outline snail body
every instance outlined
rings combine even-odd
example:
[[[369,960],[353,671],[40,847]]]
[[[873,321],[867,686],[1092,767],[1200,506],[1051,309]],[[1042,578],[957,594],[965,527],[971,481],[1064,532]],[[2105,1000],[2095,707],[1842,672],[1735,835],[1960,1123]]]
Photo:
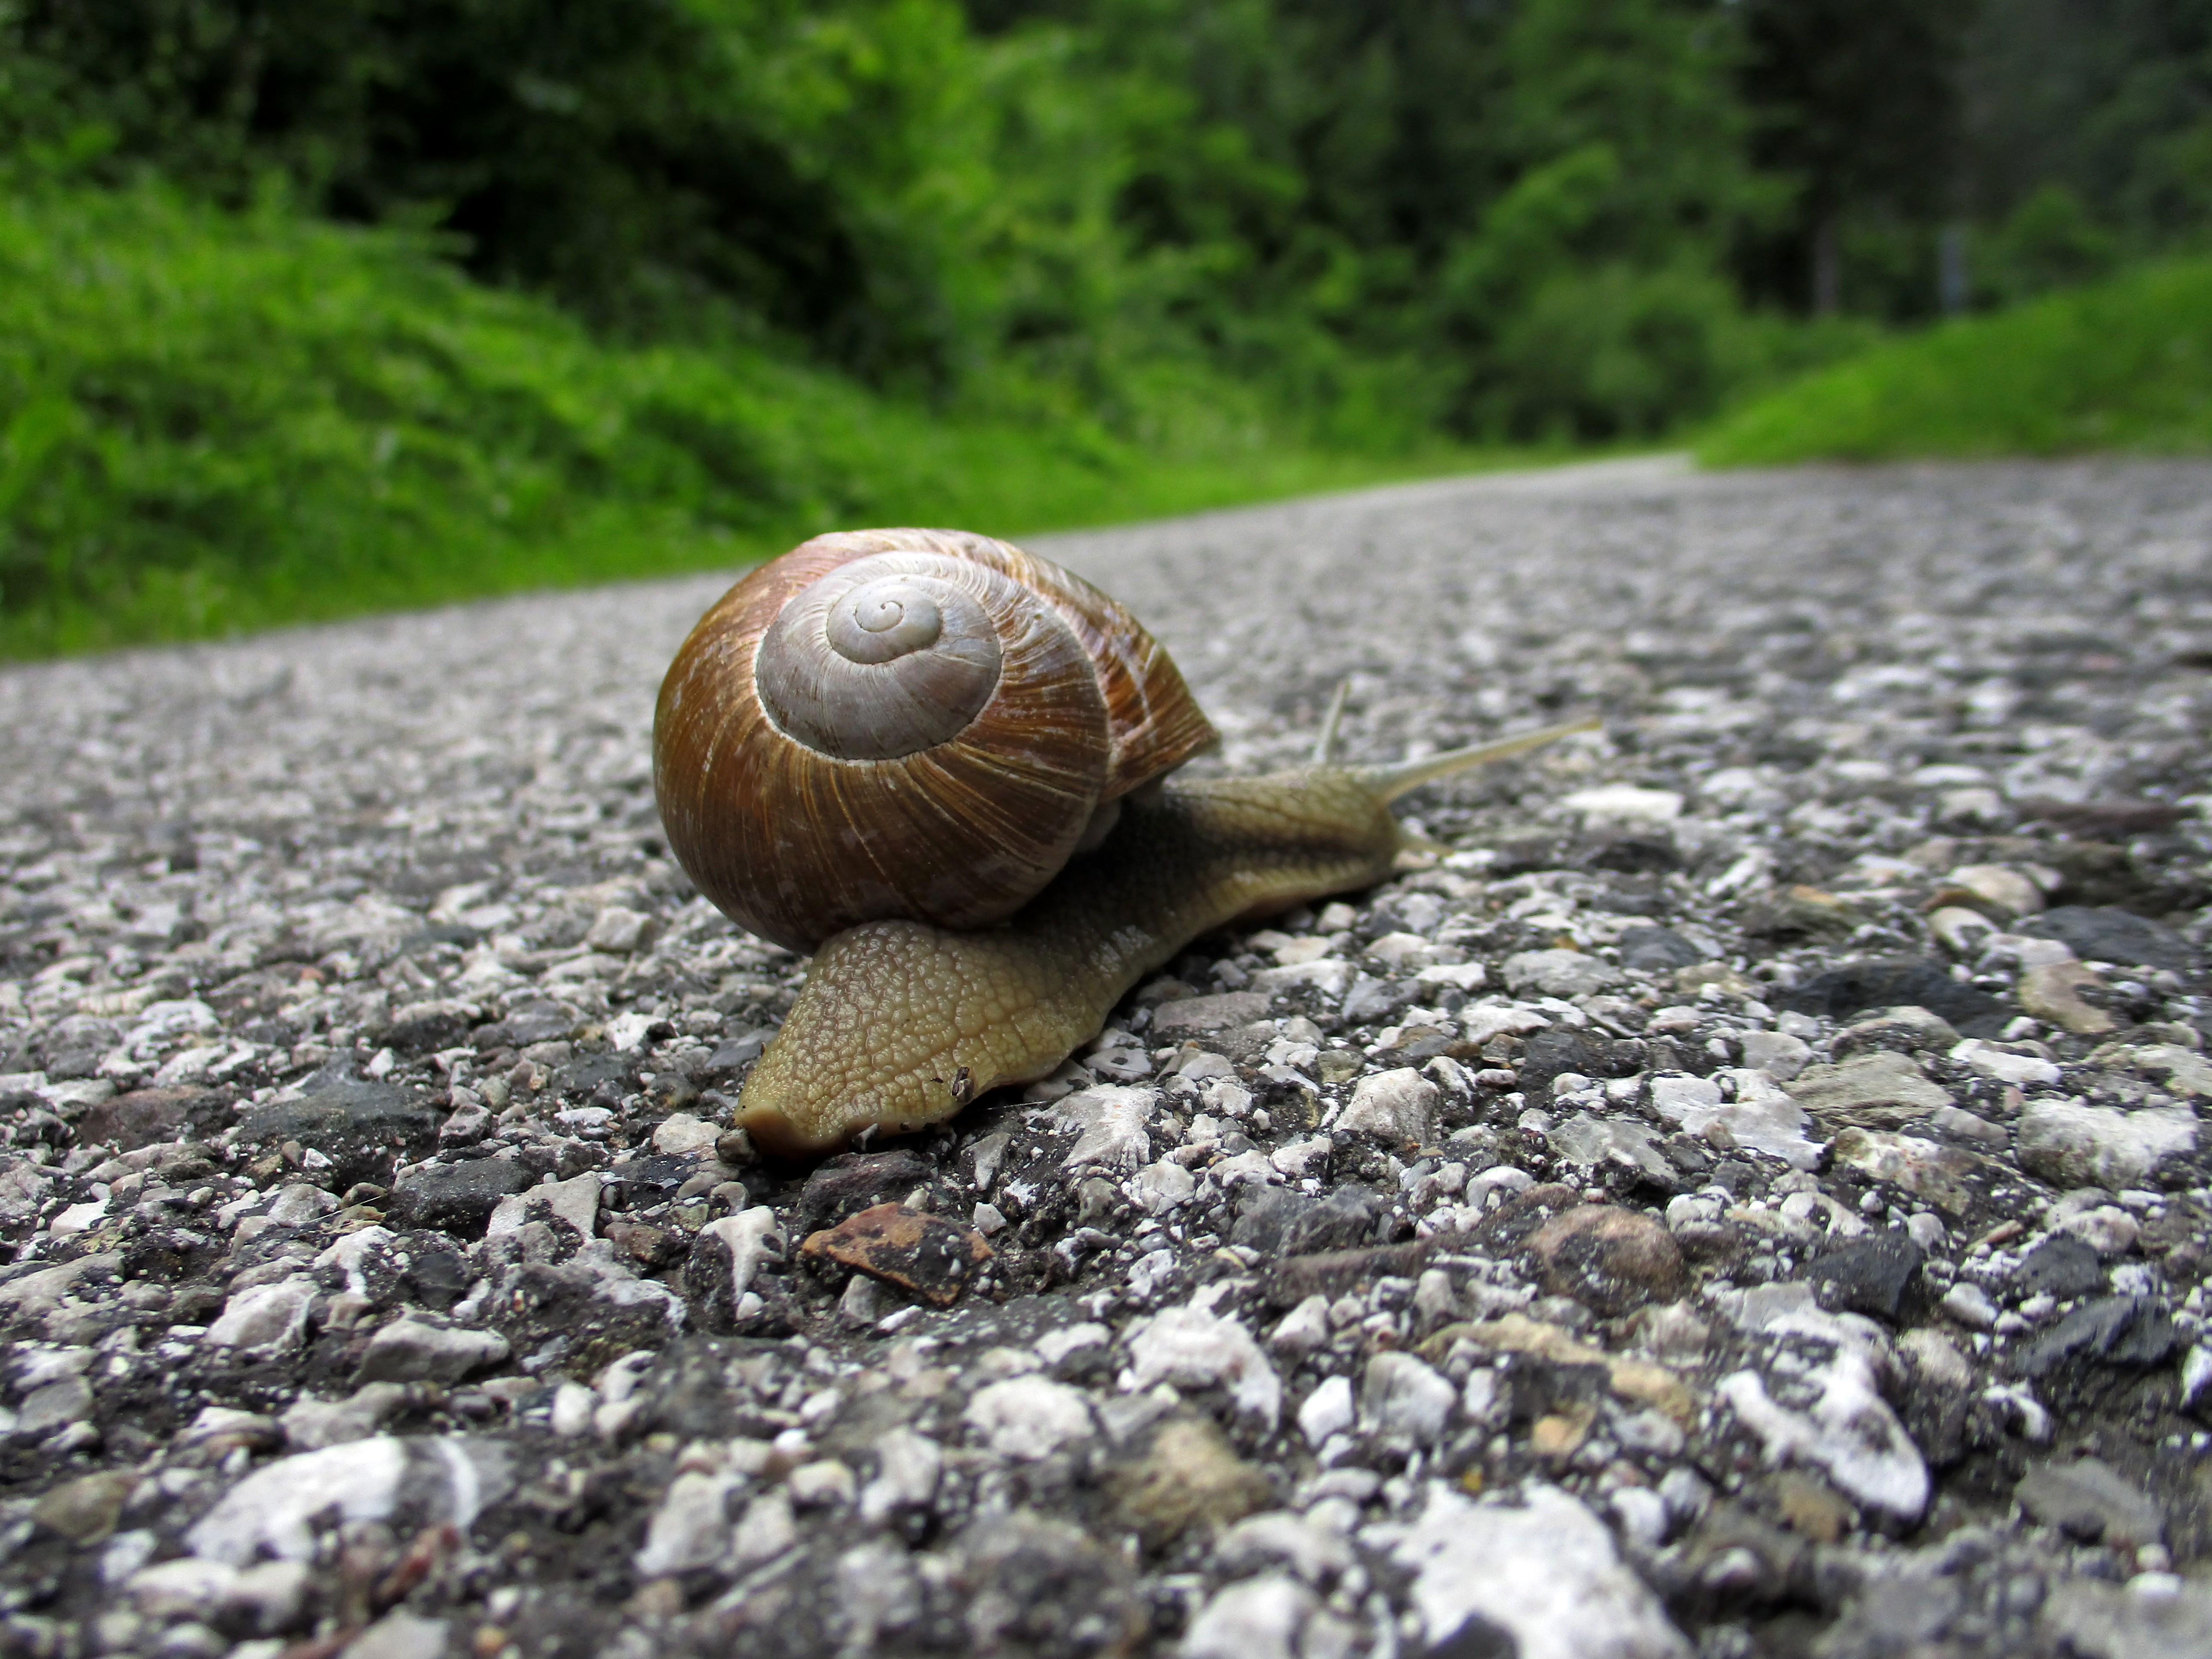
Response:
[[[1588,725],[1581,721],[1397,768],[1310,767],[1258,778],[1170,781],[1155,799],[1133,802],[1097,853],[1077,860],[1007,925],[967,933],[904,921],[869,923],[835,936],[815,957],[792,1011],[742,1088],[738,1119],[758,1146],[776,1153],[811,1155],[834,1150],[867,1127],[901,1133],[945,1120],[988,1088],[1041,1079],[1101,1030],[1115,1004],[1137,981],[1212,929],[1375,883],[1389,874],[1407,840],[1389,809],[1392,799],[1433,778],[1526,750]]]
[[[1008,545],[955,532],[890,530],[818,538],[740,581],[694,629],[664,683],[655,721],[655,782],[672,848],[703,893],[744,927],[815,956],[799,998],[741,1090],[738,1120],[763,1151],[798,1156],[830,1152],[864,1131],[908,1132],[947,1119],[989,1088],[1042,1078],[1100,1030],[1120,997],[1207,931],[1381,880],[1407,844],[1389,803],[1420,783],[1537,747],[1590,724],[1578,721],[1391,768],[1331,764],[1335,712],[1313,765],[1259,778],[1189,780],[1164,775],[1215,738],[1167,655],[1121,607],[1074,576]]]

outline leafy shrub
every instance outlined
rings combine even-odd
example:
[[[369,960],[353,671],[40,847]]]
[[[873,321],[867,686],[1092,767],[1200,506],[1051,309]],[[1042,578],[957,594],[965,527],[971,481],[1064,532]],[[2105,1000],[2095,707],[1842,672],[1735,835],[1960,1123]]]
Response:
[[[2004,313],[1944,324],[1915,337],[1883,345],[1766,395],[1722,422],[1700,447],[1701,458],[1714,465],[1777,464],[1806,459],[2061,453],[2104,448],[2197,452],[2212,446],[2212,259],[2154,264],[2088,288],[2051,295]]]

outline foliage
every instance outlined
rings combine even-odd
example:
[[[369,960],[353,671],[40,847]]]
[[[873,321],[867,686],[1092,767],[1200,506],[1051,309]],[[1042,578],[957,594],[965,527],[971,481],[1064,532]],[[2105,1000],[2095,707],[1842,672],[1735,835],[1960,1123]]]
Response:
[[[46,193],[0,206],[0,655],[174,637],[528,586],[740,562],[834,524],[946,521],[1012,532],[1134,512],[1171,511],[1471,461],[1463,453],[1396,458],[1389,467],[1312,455],[1232,421],[1183,425],[1173,462],[1116,440],[1094,424],[943,419],[763,349],[606,347],[545,303],[470,284],[415,234],[321,227],[272,211],[241,220],[155,191]],[[1189,401],[1200,409],[1234,407],[1226,392],[1203,389]]]
[[[2150,265],[2095,286],[2053,295],[1995,316],[1958,320],[1867,352],[1756,401],[1720,424],[1698,448],[1701,459],[1714,465],[1767,465],[1818,459],[1869,460],[1905,457],[2059,453],[2098,449],[2201,453],[2212,448],[2212,260],[2193,259]]]

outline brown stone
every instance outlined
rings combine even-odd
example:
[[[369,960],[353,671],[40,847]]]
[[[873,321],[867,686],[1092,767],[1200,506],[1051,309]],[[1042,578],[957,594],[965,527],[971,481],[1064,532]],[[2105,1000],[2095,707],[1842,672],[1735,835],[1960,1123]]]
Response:
[[[1290,1308],[1316,1294],[1333,1298],[1382,1277],[1416,1277],[1432,1254],[1467,1241],[1468,1236],[1450,1231],[1404,1244],[1353,1248],[1291,1256],[1274,1265],[1265,1276],[1264,1292],[1271,1307]]]
[[[111,1097],[89,1107],[76,1128],[80,1144],[112,1146],[118,1152],[127,1152],[181,1138],[194,1119],[215,1097],[212,1091],[191,1087],[149,1088]]]
[[[124,1471],[88,1474],[52,1489],[40,1498],[32,1511],[33,1520],[81,1547],[96,1543],[112,1534],[125,1503],[140,1479],[134,1472]]]
[[[982,1234],[971,1226],[893,1204],[881,1204],[853,1215],[836,1226],[810,1235],[801,1246],[800,1255],[818,1265],[826,1261],[845,1266],[942,1308],[957,1300],[978,1270],[994,1254]]]
[[[1109,1477],[1108,1488],[1124,1520],[1155,1549],[1196,1527],[1217,1531],[1274,1504],[1274,1494],[1264,1471],[1240,1458],[1211,1419],[1177,1417],[1159,1428],[1144,1457],[1115,1470]]]
[[[669,1231],[646,1224],[611,1219],[604,1224],[603,1232],[617,1251],[649,1269],[664,1264],[677,1254],[676,1240]]]
[[[2038,965],[2022,972],[2015,991],[2023,1009],[2032,1016],[2079,1036],[2106,1036],[2119,1029],[2112,1014],[2089,1003],[2079,994],[2084,988],[2101,988],[2102,982],[2096,974],[2078,962],[2061,962]]]
[[[1596,1415],[1593,1407],[1582,1403],[1569,1411],[1540,1417],[1531,1425],[1529,1443],[1531,1451],[1539,1457],[1550,1459],[1568,1456],[1579,1449],[1587,1437]]]
[[[1817,1478],[1797,1470],[1785,1470],[1773,1477],[1769,1487],[1783,1524],[1801,1535],[1823,1544],[1835,1544],[1857,1521],[1853,1505]]]
[[[1664,1225],[1641,1212],[1610,1205],[1583,1205],[1557,1214],[1530,1235],[1526,1246],[1537,1262],[1547,1293],[1573,1297],[1605,1317],[1617,1317],[1652,1301],[1672,1301],[1682,1294],[1689,1280],[1681,1252]]]

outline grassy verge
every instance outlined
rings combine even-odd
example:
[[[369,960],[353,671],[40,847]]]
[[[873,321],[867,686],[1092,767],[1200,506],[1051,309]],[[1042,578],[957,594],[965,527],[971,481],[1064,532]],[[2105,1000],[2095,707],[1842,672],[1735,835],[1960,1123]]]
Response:
[[[1711,465],[1775,465],[1804,460],[2055,454],[2096,450],[2186,453],[2212,450],[2212,259],[2150,265],[2099,285],[2054,295],[1999,314],[1956,321],[1865,353],[1753,402],[1721,422],[1698,447],[1699,459]]]
[[[1499,459],[1446,450],[1392,458],[1316,453],[1271,440],[1256,421],[1216,417],[1186,394],[1177,436],[1140,447],[1067,413],[955,418],[883,398],[757,345],[704,350],[608,349],[546,305],[466,283],[417,241],[273,216],[238,220],[155,194],[56,194],[0,203],[0,656],[28,656],[206,635],[507,591],[737,564],[834,525],[901,522],[955,524],[1006,535],[1124,520],[1470,467]]]

